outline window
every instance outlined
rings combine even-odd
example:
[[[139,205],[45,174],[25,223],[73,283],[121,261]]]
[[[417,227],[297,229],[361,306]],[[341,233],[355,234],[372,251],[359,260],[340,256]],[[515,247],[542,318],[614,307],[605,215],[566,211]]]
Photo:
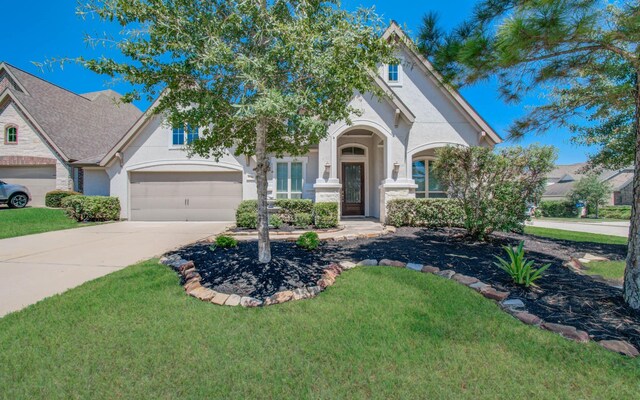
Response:
[[[439,181],[433,172],[434,160],[415,160],[412,164],[412,176],[418,187],[416,190],[416,198],[446,198],[447,196],[442,187]]]
[[[342,149],[341,154],[344,155],[365,155],[365,151],[363,148],[357,147],[347,147]]]
[[[5,129],[5,144],[17,144],[18,142],[18,131],[16,126],[7,126]]]
[[[199,129],[198,127],[192,127],[189,125],[185,126],[178,126],[173,128],[173,132],[172,143],[175,146],[180,146],[185,144],[185,131],[186,133],[186,144],[189,144],[193,142],[198,139],[198,135]]]
[[[277,162],[276,167],[276,198],[281,199],[302,199],[303,179],[303,162]]]
[[[392,64],[388,65],[388,81],[391,82],[398,82],[399,80],[399,68],[398,64]]]

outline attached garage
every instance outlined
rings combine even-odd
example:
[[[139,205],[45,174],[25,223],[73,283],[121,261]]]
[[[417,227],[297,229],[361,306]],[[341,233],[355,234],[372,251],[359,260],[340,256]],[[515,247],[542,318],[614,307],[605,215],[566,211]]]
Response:
[[[4,181],[7,183],[24,185],[28,188],[32,196],[32,200],[29,205],[36,206],[44,206],[45,202],[45,194],[50,191],[55,190],[56,186],[56,172],[55,165],[38,165],[36,166],[0,166],[0,180]]]
[[[235,212],[242,199],[242,173],[238,171],[220,172],[130,172],[130,219],[136,221],[233,221],[235,217]]]

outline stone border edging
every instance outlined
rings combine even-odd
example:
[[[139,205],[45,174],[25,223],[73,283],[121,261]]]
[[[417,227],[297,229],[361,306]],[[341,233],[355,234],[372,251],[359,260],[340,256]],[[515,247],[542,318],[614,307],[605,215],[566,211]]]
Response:
[[[345,226],[338,226],[340,227],[323,230],[309,229],[311,230],[296,230],[288,232],[282,231],[277,230],[277,231],[270,230],[269,233],[271,235],[277,236],[300,235],[309,232],[315,232],[319,234],[332,233],[340,232],[345,229]],[[228,230],[224,232],[225,235],[242,237],[245,236],[257,236],[259,231],[253,230],[241,231],[235,232],[231,230]]]
[[[194,263],[174,255],[161,257],[160,263],[171,267],[178,272],[184,282],[183,287],[188,294],[203,301],[219,305],[231,306],[254,307],[275,305],[290,301],[306,299],[315,297],[327,288],[335,283],[337,277],[344,271],[361,266],[365,267],[384,266],[409,269],[415,271],[432,274],[457,282],[474,290],[487,298],[495,301],[506,312],[525,324],[538,327],[561,335],[565,338],[580,343],[586,343],[590,341],[590,335],[585,331],[579,330],[572,326],[548,322],[543,320],[539,317],[526,311],[524,304],[520,299],[508,299],[510,292],[498,290],[474,277],[457,273],[450,269],[441,270],[433,266],[386,259],[379,260],[369,259],[358,262],[344,261],[332,263],[325,268],[321,277],[314,286],[278,292],[263,301],[255,298],[233,294],[224,294],[202,286],[200,274],[196,270]],[[640,353],[637,348],[628,342],[620,340],[599,340],[598,344],[607,350],[631,357],[638,357]]]

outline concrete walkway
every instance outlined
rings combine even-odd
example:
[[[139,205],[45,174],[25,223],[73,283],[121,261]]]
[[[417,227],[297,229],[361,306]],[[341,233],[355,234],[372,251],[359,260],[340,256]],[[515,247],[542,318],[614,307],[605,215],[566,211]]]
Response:
[[[60,293],[88,281],[108,274],[140,261],[158,256],[170,250],[199,240],[224,231],[230,223],[166,222],[121,222],[115,223],[25,236],[0,240],[0,316],[20,309],[52,295]]]
[[[534,220],[530,223],[526,223],[528,225],[536,227],[557,229],[570,231],[591,233],[615,236],[628,237],[630,223],[625,221],[615,222],[586,222],[554,221]]]

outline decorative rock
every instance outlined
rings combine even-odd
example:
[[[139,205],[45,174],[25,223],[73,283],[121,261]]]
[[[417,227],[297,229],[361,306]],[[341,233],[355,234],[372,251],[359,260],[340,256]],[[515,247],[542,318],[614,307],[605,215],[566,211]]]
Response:
[[[230,296],[228,294],[218,293],[212,298],[211,302],[218,305],[224,305],[227,300]]]
[[[319,294],[322,290],[322,288],[318,286],[314,286],[306,288],[308,292],[310,297],[314,297]]]
[[[324,289],[334,284],[335,280],[327,278],[321,278],[317,283],[317,284],[320,288]]]
[[[382,259],[378,264],[378,265],[383,266],[389,266],[393,267],[404,268],[406,265],[406,263],[399,261],[386,259]]]
[[[444,270],[437,272],[436,275],[443,277],[447,279],[451,279],[451,277],[455,275],[455,271],[451,270]]]
[[[228,298],[225,303],[226,306],[236,306],[240,305],[241,298],[240,296],[235,294],[231,294]]]
[[[184,273],[189,270],[194,269],[195,269],[195,265],[192,261],[188,261],[188,262],[182,264],[178,267],[178,271],[181,273]]]
[[[306,288],[298,288],[293,291],[294,295],[293,296],[293,300],[297,300],[306,299],[310,297],[311,297],[310,294]]]
[[[426,265],[420,270],[424,273],[429,273],[436,274],[441,271],[440,270],[440,269],[436,267],[428,265]]]
[[[576,271],[581,271],[585,269],[584,265],[578,260],[574,258],[571,258],[571,259],[563,264],[564,266]]]
[[[331,272],[336,276],[340,275],[342,272],[343,271],[341,267],[337,264],[331,264],[331,265],[326,268],[325,268],[324,272]]]
[[[515,317],[525,324],[538,326],[539,325],[543,322],[542,319],[537,316],[527,312],[518,312],[514,314]]]
[[[461,274],[455,273],[457,274],[453,275],[451,279],[452,279],[466,286],[469,286],[480,281],[476,278],[472,277]]]
[[[469,287],[475,290],[480,292],[484,289],[488,287],[489,287],[489,285],[480,281],[478,281],[478,282],[470,284]]]
[[[499,291],[490,286],[488,286],[480,290],[480,292],[484,297],[498,301],[502,301],[506,299],[509,295],[509,292],[505,292]]]
[[[606,257],[594,255],[589,253],[586,253],[583,257],[583,259],[591,261],[610,261]]]
[[[410,269],[416,271],[421,271],[423,267],[423,265],[422,264],[414,263],[407,263],[406,266],[407,269]]]
[[[324,279],[335,280],[335,279],[338,275],[334,270],[326,269],[323,271],[322,278],[320,279]]]
[[[199,279],[195,279],[188,282],[184,285],[185,291],[188,293],[197,288],[202,286]]]
[[[217,292],[216,292],[210,289],[201,286],[189,292],[189,294],[203,301],[207,301],[207,302],[214,298],[217,293]]]
[[[592,260],[587,259],[583,258],[578,258],[578,261],[582,263],[583,264],[587,264],[591,262]]]
[[[640,353],[635,346],[625,341],[615,340],[602,340],[597,343],[608,350],[622,354],[631,357],[637,357]]]
[[[187,282],[188,281],[195,278],[200,279],[201,277],[199,273],[194,269],[190,269],[184,273],[184,278]]]
[[[356,264],[350,261],[341,261],[339,264],[343,270],[348,270],[352,269],[356,267]]]
[[[396,229],[397,230],[395,226],[388,226],[384,229],[388,232],[391,233],[396,233]]]
[[[291,291],[283,291],[275,294],[270,297],[270,304],[278,304],[286,302],[292,299],[294,295],[295,294]]]
[[[519,299],[508,299],[510,300],[505,300],[501,303],[504,308],[513,309],[521,309],[525,308],[525,304]]]
[[[544,322],[542,325],[543,328],[548,330],[559,334],[566,338],[579,342],[587,343],[590,339],[588,333],[584,331],[578,330],[574,327],[566,325]]]
[[[361,266],[376,266],[378,265],[378,261],[374,259],[367,259],[361,261],[356,265]]]
[[[245,297],[247,296],[240,298],[240,305],[243,307],[256,307],[260,306],[264,303],[263,302],[257,299],[250,297]]]

